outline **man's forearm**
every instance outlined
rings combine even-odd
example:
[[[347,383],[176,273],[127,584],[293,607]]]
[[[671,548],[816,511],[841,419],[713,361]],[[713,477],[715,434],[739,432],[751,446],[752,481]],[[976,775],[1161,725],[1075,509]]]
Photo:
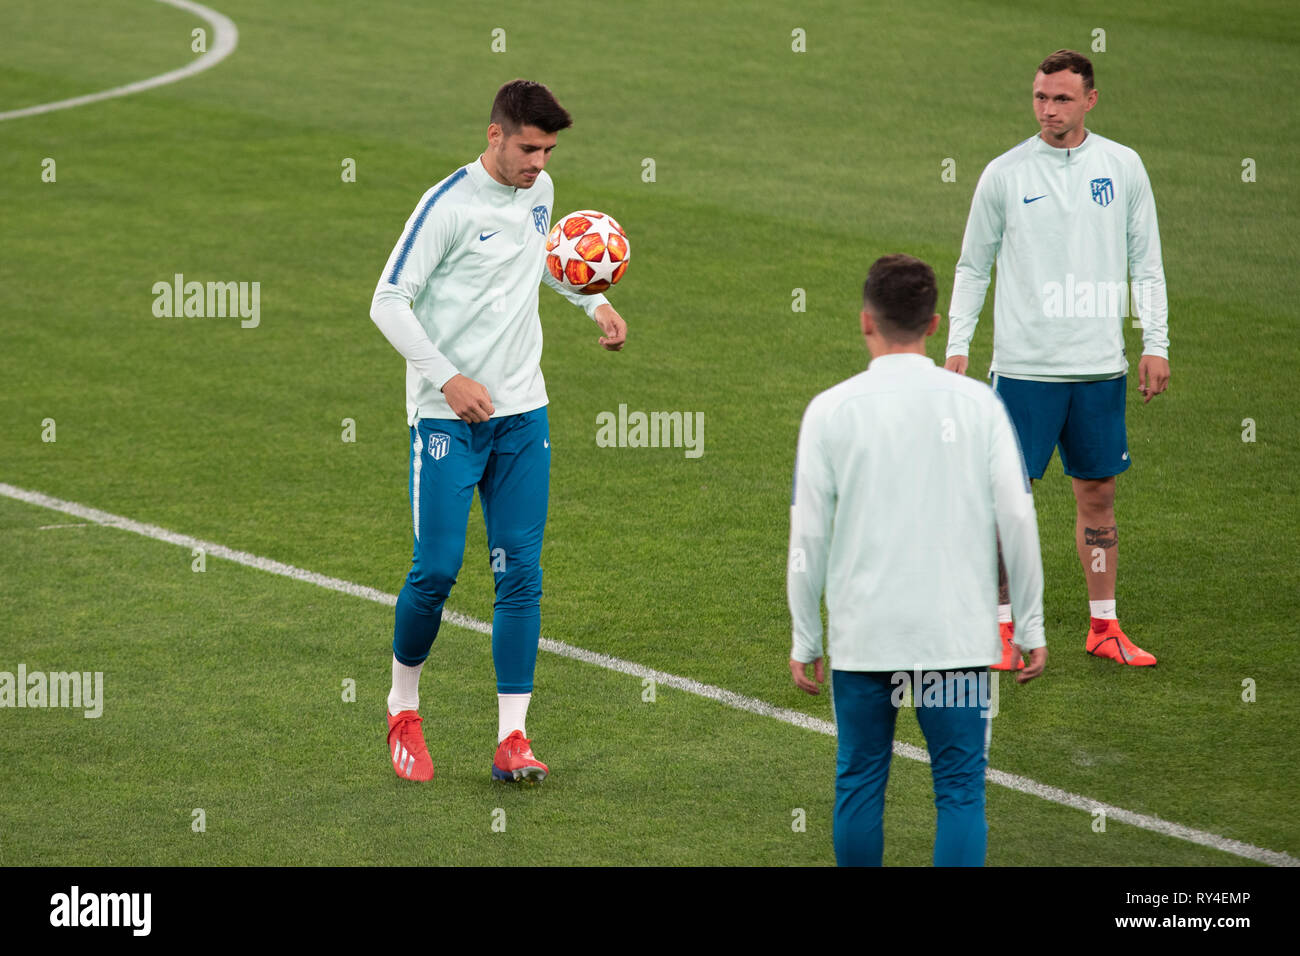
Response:
[[[601,305],[608,304],[608,299],[602,294],[586,295],[578,292],[560,283],[548,270],[544,269],[542,277],[545,283],[564,297],[573,304],[584,310],[588,316],[594,320],[596,311]]]
[[[949,330],[946,357],[969,354],[969,347],[983,307],[991,275],[986,270],[982,275],[964,262],[959,262],[949,309]]]
[[[440,389],[452,378],[460,373],[453,363],[438,350],[416,318],[409,304],[396,290],[388,294],[382,289],[375,294],[369,315],[393,347],[425,378]]]
[[[791,659],[805,663],[812,661],[823,655],[823,631],[821,617],[821,603],[824,590],[827,556],[827,542],[823,539],[815,539],[792,535],[788,560],[787,595],[793,623]]]
[[[1157,270],[1135,275],[1133,279],[1133,295],[1135,307],[1129,310],[1136,313],[1142,324],[1143,355],[1153,355],[1168,359],[1168,306],[1167,293],[1162,267]]]

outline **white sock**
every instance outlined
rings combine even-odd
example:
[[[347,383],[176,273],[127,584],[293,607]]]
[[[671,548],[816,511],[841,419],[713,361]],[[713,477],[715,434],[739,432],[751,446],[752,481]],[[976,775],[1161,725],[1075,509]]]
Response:
[[[518,730],[527,738],[525,725],[527,712],[531,697],[531,693],[518,694],[504,694],[498,693],[499,717],[498,743],[502,742],[513,730]]]
[[[1112,600],[1090,601],[1090,612],[1092,617],[1100,619],[1117,619],[1116,608],[1116,600]]]
[[[1010,604],[998,604],[998,619],[999,623],[1012,623],[1012,610]]]
[[[403,664],[394,657],[392,663],[392,683],[388,700],[388,713],[393,716],[402,711],[409,710],[418,711],[419,705],[418,683],[423,664],[408,666]]]

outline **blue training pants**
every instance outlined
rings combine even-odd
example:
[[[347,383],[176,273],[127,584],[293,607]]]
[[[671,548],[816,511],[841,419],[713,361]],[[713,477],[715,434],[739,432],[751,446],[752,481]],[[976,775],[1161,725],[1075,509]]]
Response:
[[[838,738],[833,840],[837,863],[842,866],[881,866],[883,857],[883,813],[901,684],[893,672],[832,671],[832,695]],[[983,866],[986,852],[985,775],[990,720],[985,683],[982,702],[978,682],[990,680],[986,667],[942,673],[944,693],[942,706],[919,706],[924,699],[921,688],[913,688],[917,717],[930,752],[937,820],[933,860],[935,866]]]
[[[540,633],[541,553],[549,490],[550,443],[546,407],[473,425],[458,419],[421,419],[411,430],[410,491],[414,536],[413,563],[396,603],[393,655],[403,664],[416,665],[426,658],[437,635],[444,605],[463,562],[469,513],[476,485],[484,514],[495,585],[492,649],[499,693],[531,693]]]

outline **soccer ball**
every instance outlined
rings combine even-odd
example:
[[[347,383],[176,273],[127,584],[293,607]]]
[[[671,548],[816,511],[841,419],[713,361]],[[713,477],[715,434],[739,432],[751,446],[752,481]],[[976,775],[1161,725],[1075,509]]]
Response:
[[[546,240],[546,266],[554,278],[567,287],[581,294],[593,294],[603,292],[620,280],[625,273],[630,256],[630,248],[626,233],[614,219],[600,212],[582,210],[566,215],[553,226]]]

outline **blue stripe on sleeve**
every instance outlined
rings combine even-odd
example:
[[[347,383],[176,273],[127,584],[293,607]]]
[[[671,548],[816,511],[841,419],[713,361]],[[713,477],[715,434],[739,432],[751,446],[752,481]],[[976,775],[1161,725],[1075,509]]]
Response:
[[[442,186],[430,197],[420,210],[403,243],[388,280],[390,284],[396,285],[398,278],[418,234],[428,214],[437,201],[462,179],[467,176],[466,168],[461,168],[444,182]]]

